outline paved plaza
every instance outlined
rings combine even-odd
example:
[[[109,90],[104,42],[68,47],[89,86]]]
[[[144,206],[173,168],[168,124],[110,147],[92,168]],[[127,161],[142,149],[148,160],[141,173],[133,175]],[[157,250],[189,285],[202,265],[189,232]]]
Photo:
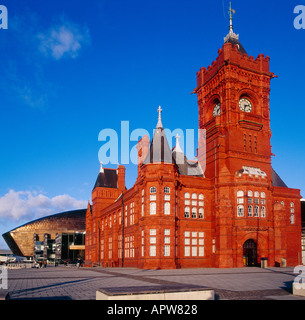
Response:
[[[161,270],[144,270],[132,268],[85,268],[48,266],[40,269],[31,269],[8,270],[8,290],[0,289],[1,296],[9,300],[95,300],[97,289],[118,288],[142,289],[164,287],[198,286],[203,286],[215,289],[215,300],[289,300],[296,299],[305,300],[305,297],[292,296],[292,283],[296,276],[293,272],[293,268],[268,268],[212,269],[199,268],[195,269]]]

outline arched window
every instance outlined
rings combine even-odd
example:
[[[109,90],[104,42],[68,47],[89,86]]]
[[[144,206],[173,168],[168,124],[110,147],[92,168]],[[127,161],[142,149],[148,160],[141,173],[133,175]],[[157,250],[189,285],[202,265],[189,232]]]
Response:
[[[164,214],[166,215],[170,215],[170,203],[169,202],[165,202],[164,205]]]
[[[259,198],[259,192],[257,191],[255,191],[254,196],[255,198]]]
[[[290,219],[290,223],[293,224],[295,223],[295,218],[294,214],[291,214]]]
[[[168,187],[164,187],[164,193],[170,193],[170,188]]]
[[[265,206],[262,206],[261,209],[261,217],[265,217],[266,215],[266,211]]]
[[[254,206],[250,205],[248,207],[248,216],[251,217],[253,216],[253,207]]]
[[[198,218],[200,219],[204,219],[204,209],[203,208],[199,208],[199,214]]]
[[[295,207],[294,206],[294,202],[291,202],[290,205],[291,208]]]
[[[253,197],[253,192],[252,191],[248,191],[248,197]]]
[[[151,187],[150,189],[150,193],[156,193],[156,187]]]
[[[244,196],[244,192],[242,191],[238,191],[237,193],[237,197],[243,197]]]
[[[203,194],[199,194],[199,200],[204,200],[204,195]]]
[[[192,210],[192,218],[196,219],[197,217],[197,208],[193,207]]]
[[[265,192],[261,192],[261,198],[265,198],[266,197]]]
[[[239,205],[237,208],[237,216],[239,217],[243,217],[244,215],[244,206],[243,205]]]
[[[185,207],[184,212],[184,214],[185,218],[189,218],[190,216],[190,208],[189,207]]]
[[[254,216],[257,217],[259,217],[259,206],[255,206],[254,212]]]
[[[197,194],[195,193],[192,194],[192,199],[197,199]]]
[[[150,215],[156,215],[156,202],[151,202],[150,205]]]
[[[190,199],[190,195],[187,191],[185,194],[185,199]]]

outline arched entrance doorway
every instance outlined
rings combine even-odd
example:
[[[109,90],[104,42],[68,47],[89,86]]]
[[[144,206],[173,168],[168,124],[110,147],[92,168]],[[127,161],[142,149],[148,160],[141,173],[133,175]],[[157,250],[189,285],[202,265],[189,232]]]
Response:
[[[243,253],[244,265],[247,266],[256,266],[257,264],[257,246],[254,240],[250,239],[246,241],[243,246]]]

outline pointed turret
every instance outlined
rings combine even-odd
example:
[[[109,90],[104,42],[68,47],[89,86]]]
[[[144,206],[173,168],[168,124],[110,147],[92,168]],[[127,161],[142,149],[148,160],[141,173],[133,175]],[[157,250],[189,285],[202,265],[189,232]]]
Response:
[[[159,113],[157,125],[154,134],[150,147],[149,151],[146,158],[143,163],[143,164],[154,163],[172,163],[172,153],[169,147],[169,146],[165,133],[162,123],[161,114],[162,110],[160,105],[159,107],[158,112]]]

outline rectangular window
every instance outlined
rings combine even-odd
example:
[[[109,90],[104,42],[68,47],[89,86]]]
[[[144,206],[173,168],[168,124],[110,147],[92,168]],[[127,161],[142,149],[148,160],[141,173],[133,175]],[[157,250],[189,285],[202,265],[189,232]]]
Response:
[[[195,256],[197,256],[197,246],[192,246],[192,254],[193,258]]]
[[[170,237],[164,237],[164,242],[165,244],[169,244],[170,242]]]
[[[150,234],[151,236],[156,235],[156,229],[150,229]]]
[[[164,248],[164,256],[170,256],[170,245],[165,245]]]
[[[151,257],[155,257],[156,255],[156,246],[154,245],[150,245],[150,255]]]
[[[202,257],[204,256],[204,248],[205,247],[201,246],[199,248],[199,256]]]
[[[150,244],[156,244],[156,237],[150,237]]]
[[[184,233],[184,256],[187,257],[191,257],[189,256],[196,257],[203,257],[204,255],[204,232],[190,232],[188,231]]]
[[[156,201],[156,195],[150,195],[150,201]]]
[[[189,257],[190,255],[190,247],[189,246],[185,246],[184,250],[185,248],[184,253],[185,257]]]
[[[170,235],[170,229],[164,229],[164,235]]]

